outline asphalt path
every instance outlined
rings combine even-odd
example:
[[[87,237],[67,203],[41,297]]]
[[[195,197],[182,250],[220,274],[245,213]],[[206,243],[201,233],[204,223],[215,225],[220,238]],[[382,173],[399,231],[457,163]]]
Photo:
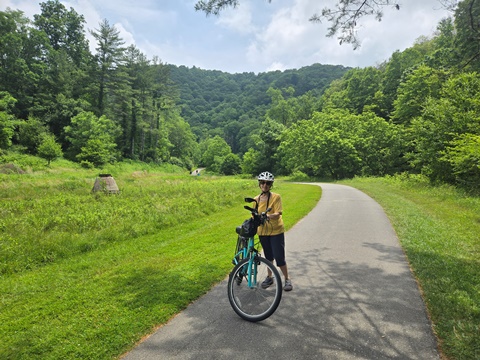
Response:
[[[284,293],[279,308],[270,318],[258,323],[243,321],[232,309],[228,301],[226,279],[121,358],[127,360],[166,359],[262,359],[417,359],[421,360],[440,359],[435,338],[418,287],[393,229],[382,208],[372,199],[356,189],[346,186],[322,183],[322,198],[310,213],[286,233],[287,262],[294,287],[293,291]],[[288,217],[288,208],[283,215]]]

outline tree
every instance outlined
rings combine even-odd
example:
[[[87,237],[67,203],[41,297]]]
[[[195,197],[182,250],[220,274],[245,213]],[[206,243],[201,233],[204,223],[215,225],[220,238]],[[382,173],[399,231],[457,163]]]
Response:
[[[266,113],[267,117],[285,126],[290,124],[294,116],[292,107],[288,103],[284,97],[284,93],[287,97],[291,97],[295,91],[293,87],[289,87],[283,90],[270,87],[267,91],[267,94],[272,98],[272,104]]]
[[[72,118],[71,124],[65,128],[66,137],[70,144],[67,151],[68,158],[72,160],[89,161],[96,165],[115,160],[117,156],[116,151],[117,146],[115,140],[120,135],[120,128],[112,121],[104,116],[98,117],[91,112],[83,112]]]
[[[34,114],[36,110],[43,107],[43,99],[45,92],[40,87],[44,75],[48,70],[48,62],[46,56],[49,51],[49,46],[48,39],[45,33],[32,27],[29,19],[25,17],[21,11],[12,11],[8,9],[5,13],[0,11],[0,91],[6,91],[17,100],[16,106],[12,109],[15,116],[20,119],[26,119],[29,114]]]
[[[379,90],[381,78],[380,79],[381,74],[378,69],[372,67],[368,67],[363,69],[353,69],[346,73],[344,77],[346,84],[346,96],[348,100],[349,107],[352,112],[359,114],[363,112],[365,106],[373,104],[376,92]]]
[[[241,170],[241,159],[236,154],[230,153],[224,157],[223,161],[220,167],[220,172],[225,175],[233,175],[238,174]]]
[[[114,143],[107,143],[97,138],[91,138],[87,140],[86,145],[81,147],[81,151],[76,155],[76,159],[79,161],[82,166],[87,168],[96,167],[100,167],[115,160],[115,158],[113,155]]]
[[[455,178],[457,184],[463,187],[476,192],[478,194],[480,191],[479,187],[480,181],[480,135],[467,133],[468,134],[462,134],[448,144],[444,154],[443,159],[451,164]]]
[[[252,148],[248,148],[250,149],[245,153],[244,153],[241,167],[242,169],[242,173],[245,174],[255,175],[261,172],[262,170],[259,166],[261,156],[260,152]]]
[[[266,119],[262,122],[256,149],[260,152],[261,155],[259,159],[258,167],[258,172],[265,171],[271,171],[275,173],[278,173],[280,169],[277,165],[277,157],[276,159],[277,150],[281,142],[281,135],[285,129],[284,125],[276,122],[266,117]]]
[[[415,146],[411,161],[412,165],[425,174],[434,181],[440,181],[456,183],[454,167],[460,164],[458,154],[463,154],[463,150],[455,150],[460,147],[470,148],[471,142],[467,134],[480,135],[480,76],[476,73],[465,73],[452,77],[446,81],[441,90],[439,98],[432,98],[428,99],[420,116],[412,121],[411,131],[415,134]]]
[[[0,92],[0,149],[6,149],[12,145],[12,138],[14,134],[15,125],[16,123],[15,118],[11,115],[11,111],[16,101],[9,93],[5,92]]]
[[[44,134],[49,133],[47,128],[38,118],[30,117],[26,120],[19,124],[18,129],[17,136],[17,140],[20,145],[25,146],[27,152],[31,154],[37,153],[38,147],[42,141]]]
[[[38,147],[37,155],[42,158],[47,160],[47,165],[50,166],[50,162],[62,156],[63,154],[60,144],[55,141],[55,137],[51,134],[46,133],[42,135],[42,139]]]
[[[98,95],[96,101],[97,110],[98,114],[103,115],[105,111],[106,101],[106,94],[109,86],[112,85],[112,79],[115,68],[121,64],[123,55],[124,48],[122,46],[125,42],[121,39],[119,31],[114,27],[110,25],[107,19],[105,19],[99,23],[99,28],[91,32],[92,36],[97,40],[97,53],[96,57],[98,68],[98,73],[96,81],[98,86]]]
[[[37,30],[48,37],[48,45],[44,54],[46,67],[45,71],[41,74],[37,91],[38,95],[42,100],[42,106],[34,106],[34,114],[45,122],[56,136],[61,139],[64,126],[68,125],[70,118],[78,113],[74,108],[81,108],[89,110],[91,104],[86,104],[83,98],[88,89],[88,77],[87,70],[92,58],[89,50],[84,28],[85,20],[83,16],[76,13],[73,8],[68,9],[57,0],[49,0],[40,4],[41,14],[34,15],[34,24]],[[65,106],[71,107],[65,112]]]
[[[201,160],[201,164],[206,166],[207,170],[214,172],[220,172],[220,167],[224,159],[227,155],[231,154],[231,149],[224,139],[217,135],[213,138],[206,140],[202,145],[203,152]]]
[[[346,81],[344,76],[342,78],[332,81],[330,85],[325,91],[322,95],[319,100],[319,106],[321,111],[324,111],[328,109],[344,109],[349,108],[349,100],[346,93]]]
[[[445,18],[440,21],[437,27],[436,35],[432,40],[433,45],[435,50],[427,56],[425,63],[429,67],[438,69],[442,68],[447,69],[453,68],[458,69],[463,66],[459,49],[456,45],[456,34],[457,32],[455,28],[454,21],[452,18]]]
[[[340,0],[336,5],[335,9],[329,8],[324,8],[320,15],[314,14],[309,21],[320,22],[325,19],[331,24],[328,30],[327,37],[332,37],[338,34],[337,38],[340,44],[345,43],[351,44],[355,50],[361,45],[356,33],[357,25],[362,17],[367,16],[374,16],[377,21],[381,21],[383,14],[382,8],[386,6],[399,10],[400,6],[398,1],[390,0]]]
[[[390,116],[393,110],[393,103],[396,97],[398,87],[401,81],[402,76],[404,71],[404,65],[402,62],[402,57],[401,53],[397,49],[391,56],[389,60],[385,65],[382,78],[381,79],[380,89],[383,97],[382,102],[382,110],[386,116]]]
[[[403,156],[407,146],[402,128],[391,123],[371,112],[365,112],[358,116],[351,116],[354,120],[359,123],[359,129],[355,134],[351,134],[350,137],[355,140],[354,145],[362,162],[361,176],[382,176],[407,170]]]
[[[310,176],[334,179],[350,178],[361,172],[361,165],[362,161],[354,145],[355,140],[347,136],[345,129],[333,125],[339,121],[335,117],[340,114],[327,114],[315,113],[314,119],[301,121],[295,124],[284,132],[282,136],[282,142],[278,150],[278,156],[288,173],[293,173],[299,171]]]
[[[425,65],[421,65],[409,73],[404,81],[398,86],[397,98],[394,102],[394,110],[392,118],[396,123],[409,124],[412,119],[420,115],[426,100],[430,97],[438,98],[439,93],[442,86],[447,77],[445,71],[433,69]]]
[[[68,56],[69,60],[73,62],[78,67],[82,64],[88,51],[88,43],[85,36],[84,28],[85,20],[83,16],[78,14],[72,7],[67,11],[66,7],[57,0],[49,0],[40,4],[42,13],[34,15],[34,23],[38,29],[44,31],[47,35],[53,50],[57,51],[64,50]]]
[[[193,165],[192,161],[197,150],[197,145],[194,134],[192,132],[190,126],[178,113],[175,109],[171,109],[169,113],[166,114],[165,123],[167,131],[169,144],[171,144],[170,153],[170,157],[172,157],[180,159],[184,167],[191,168]],[[230,153],[231,151],[227,144]],[[225,144],[224,140],[222,139]]]
[[[459,2],[458,6],[455,13],[455,27],[457,34],[456,39],[459,52],[462,56],[462,67],[475,71],[480,71],[480,49],[478,45],[480,41],[480,2],[477,0],[465,0]]]
[[[403,170],[403,161],[401,156],[404,150],[402,135],[399,127],[390,123],[370,112],[366,111],[361,114],[354,114],[345,110],[335,109],[330,109],[324,112],[316,112],[310,120],[301,121],[284,131],[281,137],[282,141],[278,151],[277,157],[285,168],[287,173],[301,172],[310,176],[325,177],[337,179],[358,175],[381,176]]]

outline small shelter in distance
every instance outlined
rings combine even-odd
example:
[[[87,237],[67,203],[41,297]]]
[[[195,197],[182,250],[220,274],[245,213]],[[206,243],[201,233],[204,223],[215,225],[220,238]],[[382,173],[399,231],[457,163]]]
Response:
[[[111,174],[98,174],[100,175],[96,178],[92,191],[94,192],[101,191],[112,194],[116,194],[120,193],[120,191],[114,179]]]

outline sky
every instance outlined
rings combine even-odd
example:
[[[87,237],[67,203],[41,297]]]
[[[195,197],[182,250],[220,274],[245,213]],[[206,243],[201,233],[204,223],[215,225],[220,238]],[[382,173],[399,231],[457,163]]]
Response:
[[[355,51],[349,43],[340,45],[338,39],[326,37],[328,23],[313,23],[307,20],[315,13],[320,13],[323,8],[335,4],[336,0],[271,0],[240,0],[240,5],[235,9],[227,9],[218,16],[205,14],[194,9],[195,0],[59,0],[68,9],[72,8],[86,19],[85,28],[87,32],[91,50],[95,54],[95,41],[88,31],[99,29],[99,24],[104,18],[118,30],[126,45],[134,45],[150,59],[157,56],[161,63],[234,73],[252,72],[257,73],[277,70],[296,69],[317,63],[355,67],[375,66],[389,59],[393,52],[411,47],[420,36],[431,37],[441,19],[452,14],[443,9],[439,0],[400,0],[400,11],[390,7],[384,7],[384,17],[380,23],[371,17],[361,19],[357,33],[361,42],[361,47]],[[12,9],[24,11],[25,16],[33,19],[33,15],[40,13],[40,0],[0,0],[0,10]]]

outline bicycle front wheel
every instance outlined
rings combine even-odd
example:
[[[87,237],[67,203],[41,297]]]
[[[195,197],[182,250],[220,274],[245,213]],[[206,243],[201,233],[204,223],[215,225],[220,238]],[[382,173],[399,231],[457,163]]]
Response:
[[[228,284],[228,296],[230,304],[236,313],[245,320],[253,322],[264,320],[273,314],[277,308],[281,300],[282,294],[282,283],[280,275],[277,269],[271,262],[264,258],[257,256],[257,257],[244,259],[235,266],[230,274]],[[262,287],[262,283],[267,276],[269,269],[272,275],[273,283],[267,287]]]

